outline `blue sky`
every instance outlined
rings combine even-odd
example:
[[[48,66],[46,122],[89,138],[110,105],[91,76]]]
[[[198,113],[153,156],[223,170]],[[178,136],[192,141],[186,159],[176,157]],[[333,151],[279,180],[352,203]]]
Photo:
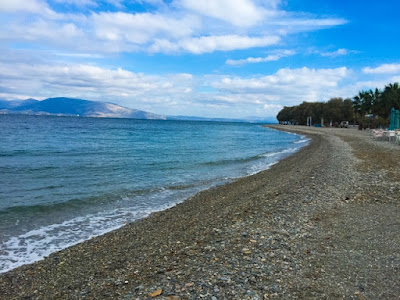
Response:
[[[282,0],[261,1],[257,0],[102,0],[0,0],[0,98],[9,100],[31,98],[40,99],[62,96],[117,103],[124,106],[166,115],[190,115],[208,117],[274,117],[284,105],[296,105],[304,101],[326,101],[333,97],[354,97],[361,89],[382,88],[388,83],[400,81],[400,23],[397,14],[400,8],[399,1]]]

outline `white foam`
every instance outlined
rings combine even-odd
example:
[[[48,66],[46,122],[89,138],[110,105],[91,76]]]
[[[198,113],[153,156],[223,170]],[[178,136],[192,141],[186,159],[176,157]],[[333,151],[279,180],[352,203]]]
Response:
[[[266,158],[267,160],[268,161],[257,162],[259,163],[253,165],[250,170],[249,169],[248,175],[253,175],[266,170],[270,168],[272,166],[276,164],[282,159],[287,156],[296,152],[300,149],[306,145],[302,145],[298,147],[289,148],[279,151],[272,152],[263,154],[258,157],[262,158]]]
[[[153,209],[140,207],[134,211],[129,208],[121,208],[110,211],[75,218],[58,224],[54,224],[30,231],[16,237],[12,237],[0,245],[0,274],[25,264],[29,264],[41,260],[52,253],[74,245],[89,239],[106,233],[119,228],[128,223],[145,217],[153,212],[167,209],[182,201],[181,199],[176,202],[157,206]]]
[[[293,142],[295,144],[307,143],[311,140],[308,138],[303,138],[297,141]]]
[[[273,157],[282,155],[290,153],[294,153],[300,149],[299,147],[294,147],[296,148],[290,148],[279,151],[266,153],[265,154],[261,154],[260,157]]]

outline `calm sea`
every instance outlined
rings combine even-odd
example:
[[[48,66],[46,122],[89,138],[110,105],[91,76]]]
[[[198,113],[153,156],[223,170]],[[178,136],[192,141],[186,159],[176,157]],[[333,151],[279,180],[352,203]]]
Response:
[[[198,191],[264,170],[284,157],[294,152],[308,142],[304,137],[271,130],[255,124],[180,121],[166,121],[14,115],[0,115],[0,273],[18,266],[36,261],[56,251],[120,227],[127,223],[144,217],[155,211],[163,210],[185,200]]]

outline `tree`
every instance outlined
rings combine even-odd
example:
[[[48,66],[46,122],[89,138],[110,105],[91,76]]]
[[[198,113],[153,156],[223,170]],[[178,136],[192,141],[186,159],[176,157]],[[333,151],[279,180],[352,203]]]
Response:
[[[400,109],[400,86],[398,82],[387,84],[383,91],[377,88],[364,91],[359,91],[357,95],[353,97],[353,101],[350,99],[332,98],[327,102],[318,102],[314,103],[308,102],[304,102],[297,106],[287,107],[286,105],[277,115],[279,122],[288,122],[296,124],[305,125],[308,117],[311,117],[314,124],[319,123],[322,117],[327,122],[337,123],[338,124],[343,121],[351,121],[355,119],[367,126],[385,126],[389,123],[390,112],[391,108]],[[373,114],[372,118],[365,115]]]
[[[353,121],[354,119],[354,113],[353,104],[351,99],[348,98],[344,100],[342,106],[342,116],[343,120],[341,121]]]
[[[284,108],[278,113],[277,118],[280,124],[281,123],[290,123],[293,119],[292,111],[293,109],[292,107],[284,106]]]
[[[400,90],[399,83],[395,82],[397,83],[386,85],[382,94],[382,100],[379,108],[380,116],[385,117],[385,118],[390,116],[390,111],[393,106],[396,110],[400,108]]]

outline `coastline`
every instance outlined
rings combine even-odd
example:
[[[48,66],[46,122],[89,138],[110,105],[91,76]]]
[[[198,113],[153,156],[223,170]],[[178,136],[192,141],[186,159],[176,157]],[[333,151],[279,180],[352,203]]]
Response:
[[[111,232],[53,254],[38,263],[23,266],[0,275],[0,294],[3,299],[16,299],[26,297],[34,299],[96,299],[100,298],[119,299],[140,299],[153,298],[161,290],[159,298],[190,299],[201,297],[224,299],[310,298],[375,297],[390,299],[400,294],[398,279],[400,259],[395,247],[399,247],[399,226],[396,222],[399,211],[399,191],[396,183],[399,167],[399,151],[388,154],[391,148],[373,141],[365,132],[281,126],[270,127],[312,136],[312,140],[307,146],[264,171],[199,193],[182,203]],[[376,153],[369,154],[372,145]],[[360,241],[371,241],[364,245]]]
[[[172,207],[201,191],[258,173],[304,146],[307,140],[296,135],[265,128],[261,124],[243,126],[234,124],[227,125],[228,130],[225,136],[233,147],[224,148],[226,152],[206,149],[218,149],[218,147],[203,147],[201,142],[197,151],[192,142],[185,142],[185,146],[179,146],[179,139],[171,135],[169,141],[157,146],[158,152],[167,151],[172,139],[178,150],[192,147],[192,151],[183,150],[183,155],[185,152],[198,153],[192,157],[168,155],[168,159],[160,158],[160,163],[156,163],[148,171],[133,164],[133,169],[129,168],[129,158],[122,169],[116,168],[105,176],[93,176],[96,172],[96,168],[75,174],[83,179],[80,184],[71,184],[60,182],[60,186],[75,188],[78,192],[90,183],[102,190],[104,185],[98,183],[104,182],[114,192],[102,194],[94,198],[92,194],[86,197],[78,196],[76,200],[60,202],[50,205],[43,205],[40,200],[35,206],[35,199],[39,198],[35,190],[29,191],[29,183],[8,193],[7,186],[4,195],[9,195],[10,206],[14,199],[26,189],[26,198],[32,197],[33,205],[17,205],[8,210],[0,225],[3,235],[0,235],[0,273],[5,273],[20,266],[37,262],[53,253],[78,244],[95,236],[99,236],[146,217],[152,213]],[[59,191],[55,180],[53,185],[55,189],[41,190],[42,202],[57,197],[54,193],[67,191]],[[141,185],[148,188],[139,189],[137,193],[129,189],[118,189],[119,185],[113,178],[119,178],[134,188]],[[188,130],[187,134],[191,134],[193,125],[187,122],[177,122],[181,128],[178,135],[182,136],[182,125]],[[210,124],[204,127],[205,131],[203,136],[210,135],[216,128]],[[116,157],[124,157],[124,152],[114,153],[110,151],[107,156]],[[136,170],[126,174],[121,178],[121,169]],[[142,166],[146,165],[151,155],[145,154]],[[234,139],[249,141],[240,146]],[[235,148],[242,147],[240,153],[235,154]],[[72,178],[71,174],[67,170],[64,176]],[[165,163],[170,159],[171,163],[167,168]],[[224,144],[222,136],[218,143]],[[33,159],[32,168],[37,163]],[[41,213],[33,213],[36,208]],[[234,131],[240,128],[239,135]],[[90,162],[92,154],[86,159]],[[33,183],[36,176],[32,173]],[[99,191],[91,189],[94,194]],[[46,159],[51,160],[51,154]],[[68,163],[74,164],[74,159]],[[211,138],[211,145],[215,144]],[[108,209],[103,207],[108,204]]]

